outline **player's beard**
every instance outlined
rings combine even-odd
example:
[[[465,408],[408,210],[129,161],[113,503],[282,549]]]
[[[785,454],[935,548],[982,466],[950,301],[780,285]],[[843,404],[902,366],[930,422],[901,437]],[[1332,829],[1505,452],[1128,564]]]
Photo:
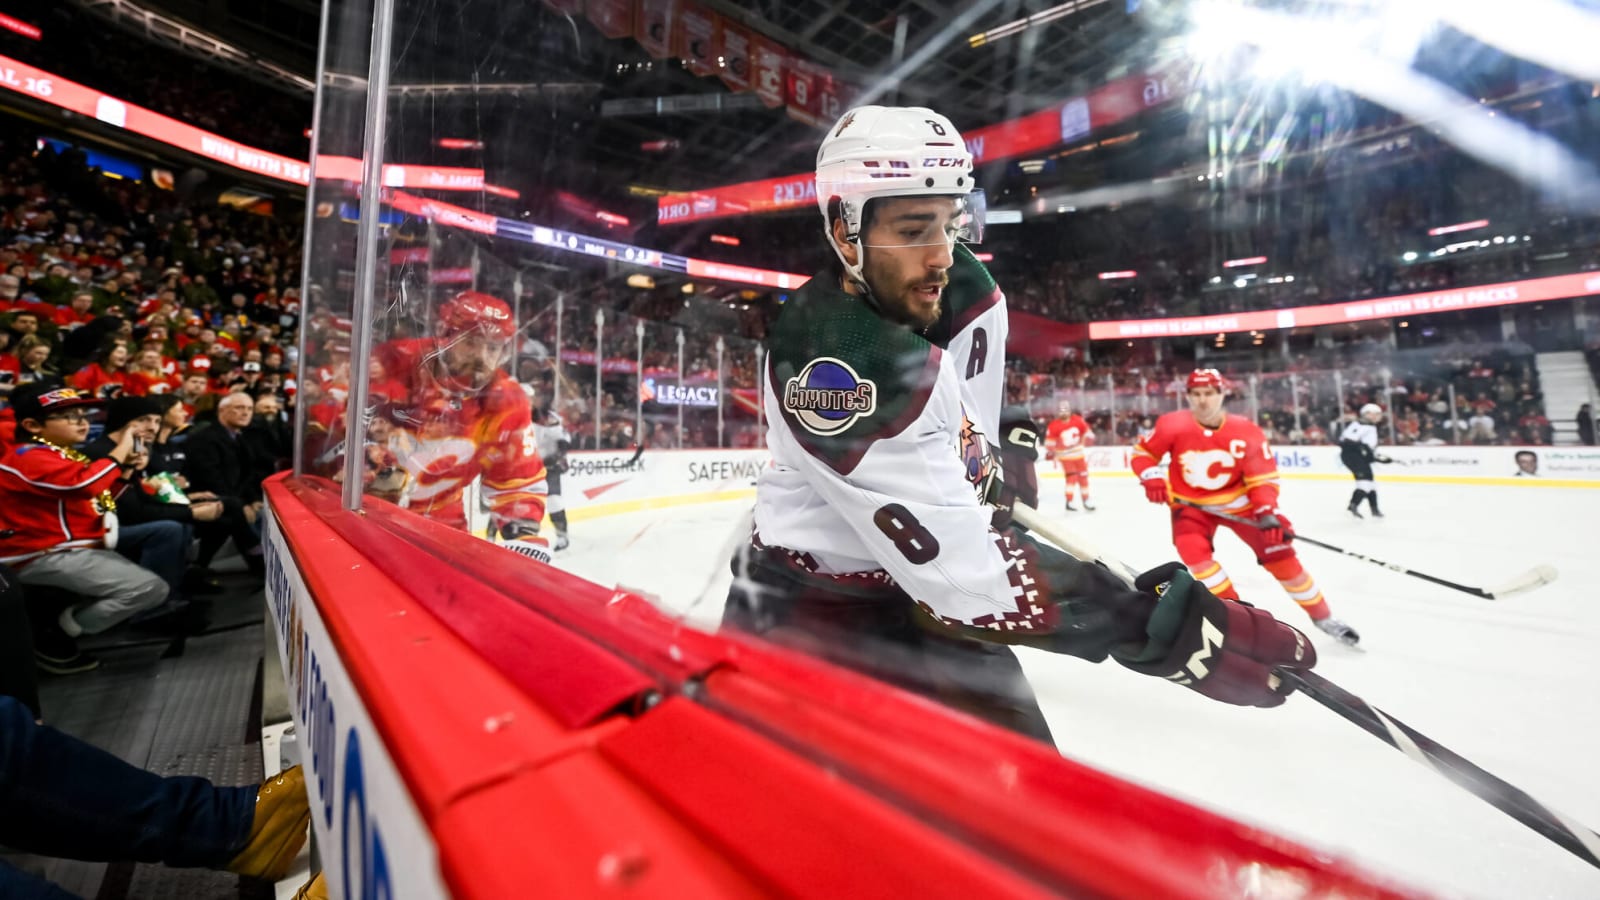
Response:
[[[901,276],[892,267],[892,257],[885,253],[875,267],[873,254],[867,254],[863,275],[882,313],[892,320],[920,330],[927,328],[937,322],[941,314],[943,292],[950,281],[945,271],[925,272],[909,280]],[[937,293],[929,297],[928,288],[937,288]]]

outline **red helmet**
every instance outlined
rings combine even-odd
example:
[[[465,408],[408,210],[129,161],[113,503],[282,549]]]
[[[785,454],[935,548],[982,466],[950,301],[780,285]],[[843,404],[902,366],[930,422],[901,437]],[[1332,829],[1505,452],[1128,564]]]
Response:
[[[445,336],[479,328],[503,338],[511,338],[515,333],[515,326],[510,307],[503,301],[490,295],[475,291],[462,291],[440,306],[438,313],[438,320]]]
[[[1195,369],[1188,377],[1186,383],[1186,390],[1191,390],[1200,387],[1211,387],[1220,392],[1226,392],[1227,384],[1220,372],[1213,368]]]

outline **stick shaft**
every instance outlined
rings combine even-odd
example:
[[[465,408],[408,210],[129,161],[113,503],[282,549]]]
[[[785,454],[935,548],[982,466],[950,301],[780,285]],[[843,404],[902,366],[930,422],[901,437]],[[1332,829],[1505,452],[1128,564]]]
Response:
[[[1492,774],[1314,672],[1276,668],[1274,673],[1326,708],[1449,779],[1526,826],[1600,869],[1600,835],[1534,800],[1531,796]],[[1013,519],[1081,560],[1100,562],[1132,585],[1133,569],[1109,557],[1067,529],[1049,521],[1033,509],[1017,503],[1013,509]]]
[[[1462,584],[1407,568],[1398,564],[1388,562],[1293,532],[1293,540],[1331,551],[1403,574],[1486,599],[1494,599],[1494,595],[1483,589]],[[1179,505],[1188,506],[1225,521],[1254,527],[1256,523],[1251,519],[1222,512],[1210,510],[1196,504],[1179,501]]]

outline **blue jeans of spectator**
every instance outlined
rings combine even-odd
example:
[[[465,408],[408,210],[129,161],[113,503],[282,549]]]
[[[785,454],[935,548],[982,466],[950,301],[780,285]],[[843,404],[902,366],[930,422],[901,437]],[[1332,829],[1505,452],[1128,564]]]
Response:
[[[187,551],[193,539],[193,527],[187,524],[170,520],[161,520],[120,526],[117,540],[117,552],[157,575],[169,586],[169,597],[178,597],[187,563]]]
[[[247,844],[259,787],[220,787],[203,778],[186,776],[160,777],[50,727],[37,725],[30,710],[13,698],[0,696],[0,843],[37,855],[93,861],[133,861],[181,867],[224,867]],[[63,898],[71,895],[41,879],[0,863],[0,898]]]

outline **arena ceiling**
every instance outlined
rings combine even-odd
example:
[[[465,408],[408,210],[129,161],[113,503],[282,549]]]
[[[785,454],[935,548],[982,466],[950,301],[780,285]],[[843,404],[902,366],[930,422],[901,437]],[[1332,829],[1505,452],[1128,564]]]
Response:
[[[398,0],[396,84],[525,84],[526,91],[497,94],[467,91],[416,95],[397,104],[396,122],[407,161],[449,163],[429,146],[434,135],[481,136],[486,143],[482,163],[491,171],[535,171],[584,191],[637,181],[665,188],[684,188],[788,173],[808,167],[819,135],[815,128],[789,119],[782,109],[748,108],[683,115],[599,115],[604,101],[692,95],[731,95],[718,79],[697,77],[671,61],[654,61],[631,39],[608,39],[581,17],[571,21],[533,0]],[[1082,0],[1079,10],[978,47],[969,46],[969,37],[1062,5],[1056,0],[897,0],[888,3],[869,0],[706,0],[705,5],[823,65],[851,85],[881,88],[881,102],[934,106],[966,129],[1024,114],[1128,71],[1144,33],[1122,0]],[[138,0],[143,6],[194,25],[308,77],[314,69],[320,6],[315,0]],[[562,143],[541,153],[539,138],[558,122]],[[645,149],[662,140],[674,142],[664,149]],[[91,9],[98,0],[74,0]]]

